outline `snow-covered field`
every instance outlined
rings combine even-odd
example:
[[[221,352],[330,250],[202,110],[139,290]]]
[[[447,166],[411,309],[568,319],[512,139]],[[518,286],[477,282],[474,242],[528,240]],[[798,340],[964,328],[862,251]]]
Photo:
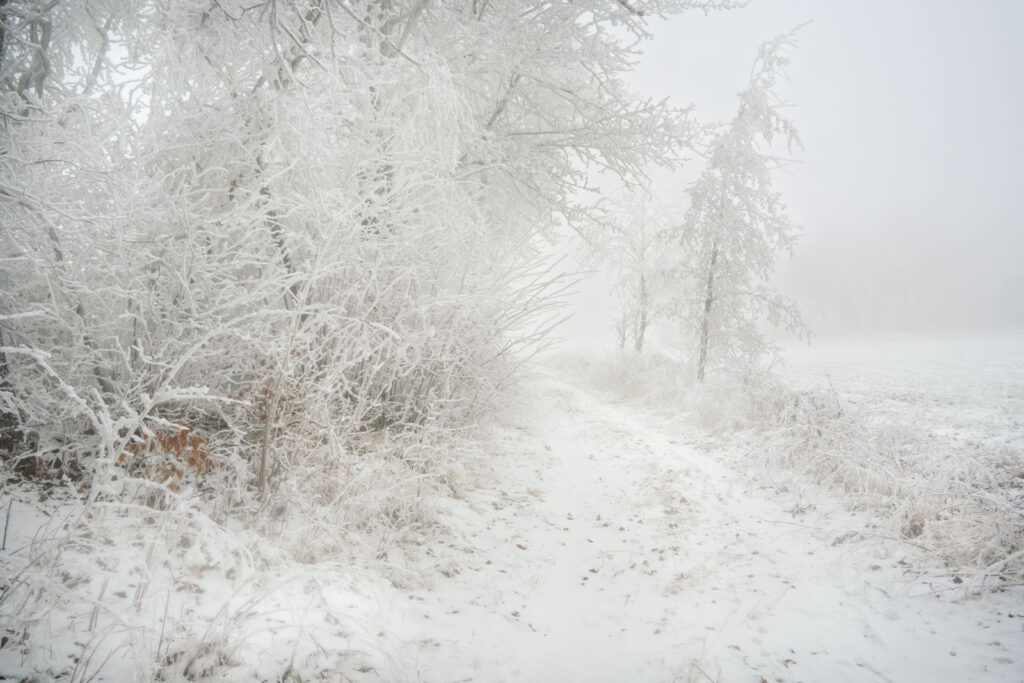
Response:
[[[872,508],[854,510],[843,495],[808,481],[786,491],[743,462],[750,453],[730,452],[730,441],[712,441],[687,411],[661,410],[596,389],[555,360],[524,381],[481,444],[477,488],[430,502],[434,523],[382,558],[406,579],[390,583],[380,574],[339,563],[304,564],[278,559],[243,529],[228,531],[191,517],[187,508],[163,513],[147,508],[64,508],[5,492],[2,508],[10,515],[4,554],[4,617],[37,634],[28,653],[0,647],[0,672],[15,677],[48,670],[70,680],[667,681],[1024,681],[1024,588],[1007,583],[988,585],[935,569],[933,557],[915,544],[883,532]],[[835,340],[789,353],[788,378],[811,389],[831,382],[844,401],[882,407],[953,444],[1020,445],[1024,378],[1020,336],[975,340]]]
[[[908,423],[921,427],[961,445],[975,443],[1008,444],[1024,450],[1024,331],[982,335],[842,337],[816,339],[813,344],[787,346],[782,355],[785,363],[782,373],[788,381],[803,388],[819,388],[830,385],[850,403],[873,406],[898,415]]]
[[[782,462],[846,492],[884,521],[890,532],[929,548],[935,564],[968,573],[978,584],[1020,583],[1024,568],[1024,333],[827,339],[809,347],[789,349],[784,377],[791,389],[782,390],[799,404],[798,417],[780,427]]]

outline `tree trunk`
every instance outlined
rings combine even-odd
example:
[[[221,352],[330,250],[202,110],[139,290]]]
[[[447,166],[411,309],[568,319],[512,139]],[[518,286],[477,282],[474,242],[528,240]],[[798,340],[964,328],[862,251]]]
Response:
[[[1,72],[4,65],[6,38],[5,23],[0,20],[0,70]],[[2,10],[7,4],[9,0],[0,0],[0,14],[2,14]]]
[[[713,247],[707,279],[701,326],[700,348],[697,372],[697,381],[702,383],[705,377],[709,334],[709,321],[714,299],[714,278],[718,255],[718,244],[716,240]]]
[[[634,335],[634,346],[637,353],[642,353],[645,338],[645,334],[648,323],[648,294],[646,276],[641,273],[640,277],[639,304],[639,311],[636,329]]]

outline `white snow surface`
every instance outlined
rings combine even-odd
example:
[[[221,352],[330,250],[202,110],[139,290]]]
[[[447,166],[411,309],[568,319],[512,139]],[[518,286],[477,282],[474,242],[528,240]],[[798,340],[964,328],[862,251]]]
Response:
[[[1020,589],[968,595],[952,580],[929,580],[911,568],[910,547],[882,538],[866,539],[850,530],[867,526],[826,499],[796,508],[754,479],[698,451],[672,424],[608,402],[549,374],[540,378],[495,445],[496,491],[480,491],[450,510],[451,525],[465,536],[466,545],[444,554],[460,572],[429,590],[410,593],[408,609],[396,615],[392,628],[416,645],[412,675],[418,680],[517,681],[838,681],[1020,681],[1024,675],[1024,620]]]
[[[897,415],[909,425],[929,430],[953,445],[995,443],[1024,449],[1024,330],[987,334],[899,335],[821,338],[808,345],[788,345],[782,354],[786,380],[800,388],[819,388],[831,386],[848,402],[871,406]]]
[[[182,677],[188,661],[194,680],[533,681],[1023,681],[1024,672],[1024,587],[1004,585],[982,589],[947,573],[927,571],[928,559],[908,543],[867,532],[873,521],[809,484],[796,499],[761,480],[733,454],[715,453],[687,420],[601,395],[549,367],[523,383],[484,443],[482,485],[460,497],[436,501],[438,526],[425,536],[413,564],[430,567],[425,582],[400,588],[371,573],[341,564],[286,565],[260,569],[213,532],[178,555],[128,541],[141,529],[172,526],[177,518],[141,510],[120,539],[112,521],[99,519],[93,527],[103,561],[69,543],[53,586],[64,592],[48,611],[50,637],[24,658],[8,646],[0,649],[0,674],[24,676],[56,658],[93,657],[75,680],[111,681]],[[58,534],[62,512],[19,498],[13,508],[4,559],[14,568],[42,523]],[[157,651],[161,662],[132,661],[133,653]]]

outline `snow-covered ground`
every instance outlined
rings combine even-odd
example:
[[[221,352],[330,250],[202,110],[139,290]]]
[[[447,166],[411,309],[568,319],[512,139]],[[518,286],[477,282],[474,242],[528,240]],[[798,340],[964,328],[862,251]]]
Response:
[[[496,490],[477,493],[452,510],[453,527],[464,534],[468,543],[445,554],[459,573],[410,596],[410,610],[396,617],[395,629],[417,644],[414,677],[424,680],[670,681],[675,680],[770,681],[876,680],[907,681],[1020,681],[1024,675],[1024,621],[1019,590],[966,597],[956,579],[927,579],[911,569],[913,548],[896,541],[860,536],[865,523],[826,499],[797,508],[745,473],[731,468],[694,448],[681,425],[642,415],[548,374],[533,387],[532,400],[504,430],[494,459]]]
[[[434,503],[436,521],[412,548],[393,548],[387,562],[415,568],[426,576],[394,585],[365,571],[337,564],[267,566],[248,559],[232,535],[208,529],[197,538],[187,512],[164,514],[141,508],[134,514],[76,520],[91,533],[54,551],[34,536],[38,524],[50,519],[50,536],[61,536],[62,511],[24,499],[13,504],[5,551],[8,570],[29,559],[51,572],[52,601],[13,592],[47,621],[47,637],[24,659],[10,647],[0,648],[0,672],[19,676],[64,657],[75,681],[189,677],[195,680],[568,681],[1024,681],[1024,587],[980,591],[954,574],[935,575],[914,545],[871,530],[870,511],[851,512],[839,496],[808,483],[798,498],[771,485],[733,454],[705,448],[705,437],[691,420],[610,397],[549,364],[521,385],[484,443],[480,487]],[[925,341],[910,349],[901,341],[836,342],[790,354],[789,377],[818,387],[825,372],[850,401],[885,401],[934,430],[946,424],[958,439],[971,432],[993,439],[1019,437],[1024,366],[1021,347],[1006,338],[977,345]],[[181,548],[140,542],[152,528],[173,540],[174,524],[183,524]],[[160,655],[148,664],[131,660],[146,652]]]
[[[959,445],[974,443],[1011,443],[1024,450],[1024,330],[1014,332],[982,334],[904,335],[853,337],[828,337],[817,339],[810,345],[788,345],[782,355],[785,365],[782,372],[789,382],[804,388],[818,388],[830,385],[848,401],[877,407],[898,415],[909,424],[917,425]]]

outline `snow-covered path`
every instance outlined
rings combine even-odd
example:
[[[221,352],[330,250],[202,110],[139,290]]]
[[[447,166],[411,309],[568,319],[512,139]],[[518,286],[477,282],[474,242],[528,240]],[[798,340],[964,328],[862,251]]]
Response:
[[[853,681],[1024,681],[1024,609],[1018,591],[965,599],[956,584],[921,581],[905,570],[906,547],[878,539],[863,540],[848,533],[852,519],[824,501],[798,506],[688,445],[668,427],[625,406],[612,404],[558,378],[543,375],[530,386],[530,403],[509,417],[494,443],[495,488],[481,489],[442,514],[459,541],[436,546],[439,576],[432,590],[412,591],[388,619],[403,677],[426,681]]]

